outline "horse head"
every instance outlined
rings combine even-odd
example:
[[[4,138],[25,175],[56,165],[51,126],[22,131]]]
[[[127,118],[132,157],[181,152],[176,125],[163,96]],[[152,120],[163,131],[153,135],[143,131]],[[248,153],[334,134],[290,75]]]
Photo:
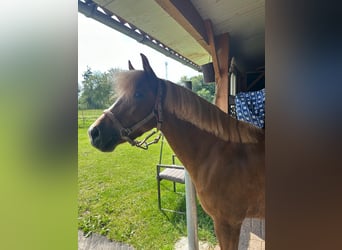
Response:
[[[129,67],[129,71],[120,73],[116,79],[118,97],[113,105],[106,110],[88,129],[88,133],[92,145],[103,152],[110,152],[114,150],[117,145],[127,141],[133,145],[137,142],[134,139],[161,123],[160,111],[161,109],[161,88],[160,79],[156,76],[149,63],[145,55],[141,54],[144,71],[134,69],[130,61],[128,63]]]

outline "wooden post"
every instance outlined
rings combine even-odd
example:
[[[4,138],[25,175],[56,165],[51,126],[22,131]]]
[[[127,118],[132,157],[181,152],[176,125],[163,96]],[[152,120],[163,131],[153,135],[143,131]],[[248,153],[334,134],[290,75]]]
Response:
[[[228,59],[229,55],[228,46],[228,33],[226,33],[215,37],[216,43],[216,50],[217,56],[220,75],[216,77],[217,81],[216,82],[216,95],[215,104],[222,110],[227,113],[228,113],[228,96],[229,90],[228,67]]]
[[[211,53],[212,57],[215,74],[216,84],[216,93],[215,104],[222,110],[228,114],[228,97],[229,85],[228,70],[229,64],[228,66],[229,56],[229,37],[228,32],[217,36],[214,36],[212,25],[210,20],[206,20],[205,24],[207,32],[209,45],[211,49]]]

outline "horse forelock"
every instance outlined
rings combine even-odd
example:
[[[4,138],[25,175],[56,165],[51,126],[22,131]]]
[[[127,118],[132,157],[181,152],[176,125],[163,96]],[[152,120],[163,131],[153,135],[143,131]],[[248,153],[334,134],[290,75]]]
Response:
[[[165,109],[180,119],[191,123],[200,129],[213,134],[223,140],[231,142],[242,143],[257,143],[263,138],[264,134],[263,130],[244,122],[242,122],[232,118],[221,110],[216,106],[199,97],[191,91],[165,80],[166,86]]]

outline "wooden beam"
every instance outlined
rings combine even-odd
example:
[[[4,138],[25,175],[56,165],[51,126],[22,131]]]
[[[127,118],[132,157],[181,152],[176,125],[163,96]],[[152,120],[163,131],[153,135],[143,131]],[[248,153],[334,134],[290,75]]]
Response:
[[[228,82],[229,84],[228,74],[229,38],[227,33],[215,37],[212,25],[211,20],[203,20],[198,12],[191,2],[192,1],[176,0],[155,0],[162,8],[186,30],[191,36],[195,38],[197,42],[211,54],[214,67],[216,84],[217,89],[216,94],[215,104],[225,112],[228,113]]]
[[[222,110],[227,113],[228,113],[228,104],[229,82],[228,71],[229,66],[228,62],[229,58],[229,37],[228,33],[225,33],[215,37],[216,43],[216,51],[218,63],[219,70],[220,74],[217,78],[216,85],[216,93],[215,104]]]
[[[220,70],[219,66],[216,52],[216,48],[215,37],[213,31],[211,20],[210,21],[209,19],[204,21],[207,33],[209,46],[210,48],[209,52],[211,55],[215,73],[215,78],[219,77],[220,75]]]
[[[212,25],[211,20],[207,19],[209,20],[205,20],[205,25],[207,32],[210,49],[210,53],[212,57],[212,59],[215,75],[216,88],[215,105],[219,107],[224,112],[228,113],[228,100],[229,82],[228,71],[229,67],[228,63],[229,59],[229,37],[228,33],[221,34],[215,37]]]
[[[210,49],[208,43],[208,39],[206,29],[202,18],[196,9],[190,1],[178,0],[155,0],[169,15],[189,33],[202,47],[210,53]]]
[[[227,75],[228,75],[229,65],[228,66],[229,48],[229,38],[228,33],[225,33],[215,37],[216,43],[217,43],[216,50],[217,57],[220,75],[221,77]]]

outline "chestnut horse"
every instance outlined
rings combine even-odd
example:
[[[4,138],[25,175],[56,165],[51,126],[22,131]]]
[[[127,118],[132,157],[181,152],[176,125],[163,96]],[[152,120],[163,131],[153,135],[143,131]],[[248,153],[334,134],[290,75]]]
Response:
[[[195,186],[201,205],[214,221],[215,232],[222,250],[238,249],[238,245],[241,225],[245,217],[264,218],[265,212],[265,149],[264,130],[232,118],[214,105],[199,97],[191,91],[169,81],[159,79],[153,71],[146,57],[142,53],[143,71],[135,70],[129,60],[129,71],[121,73],[117,78],[117,83],[119,96],[115,103],[100,116],[91,126],[88,131],[93,146],[104,152],[112,152],[116,146],[127,141],[133,145],[139,143],[134,139],[155,127],[162,131],[174,152],[188,171]]]

